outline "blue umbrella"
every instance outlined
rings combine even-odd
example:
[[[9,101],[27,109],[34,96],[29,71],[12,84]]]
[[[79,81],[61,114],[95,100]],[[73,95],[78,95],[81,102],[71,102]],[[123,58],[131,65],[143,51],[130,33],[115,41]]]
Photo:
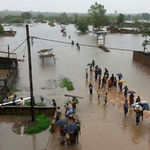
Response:
[[[142,102],[138,102],[136,103],[131,105],[132,108],[136,108],[136,106],[140,105],[143,109],[144,110],[150,111],[149,110],[149,105],[147,101],[140,101]]]
[[[129,91],[128,89],[127,94],[135,94],[137,92],[130,90]]]
[[[122,78],[123,78],[123,77],[122,73],[115,74],[119,77]]]
[[[65,119],[61,119],[57,121],[56,120],[56,125],[59,126],[64,126],[68,124],[68,121]]]
[[[66,132],[70,132],[74,131],[78,128],[77,124],[73,123],[69,123],[66,127],[66,129],[65,127]]]

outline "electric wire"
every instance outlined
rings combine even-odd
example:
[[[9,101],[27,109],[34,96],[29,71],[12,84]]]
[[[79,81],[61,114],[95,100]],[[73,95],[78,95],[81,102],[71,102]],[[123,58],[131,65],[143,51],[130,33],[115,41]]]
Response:
[[[24,41],[26,39],[21,39],[23,40],[20,40],[12,42],[5,44],[0,45],[0,47],[7,47],[9,45],[15,44],[19,42]]]
[[[72,43],[63,41],[56,40],[45,38],[32,36],[31,38],[41,40],[53,42],[65,44],[72,45]],[[128,49],[118,48],[104,47],[111,50],[122,51],[130,51],[128,52],[140,51],[138,50]],[[91,47],[96,48],[100,48],[96,45],[92,45],[88,44],[79,43],[80,46]]]
[[[26,38],[22,43],[17,46],[11,53],[10,51],[10,54],[13,53],[19,48],[26,42]]]

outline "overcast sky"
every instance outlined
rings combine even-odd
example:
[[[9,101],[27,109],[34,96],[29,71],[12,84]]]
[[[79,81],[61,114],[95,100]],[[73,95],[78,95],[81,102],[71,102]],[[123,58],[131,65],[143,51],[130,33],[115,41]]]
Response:
[[[0,0],[0,10],[14,10],[29,11],[33,11],[52,12],[77,12],[86,13],[91,5],[95,3],[96,1],[96,0]],[[103,4],[108,13],[113,13],[116,11],[119,13],[139,13],[146,12],[150,13],[150,0],[97,0],[98,3],[99,3]]]

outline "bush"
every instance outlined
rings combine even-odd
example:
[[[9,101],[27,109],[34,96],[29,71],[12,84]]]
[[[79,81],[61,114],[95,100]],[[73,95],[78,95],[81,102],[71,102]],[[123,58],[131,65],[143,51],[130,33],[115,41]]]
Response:
[[[52,22],[50,22],[47,24],[53,27],[56,25]]]
[[[35,106],[46,106],[46,104],[36,103]],[[25,104],[27,106],[31,106],[30,101],[26,101]]]
[[[21,92],[23,90],[15,89],[17,88],[12,88],[8,91],[11,93]]]
[[[0,34],[3,34],[4,33],[4,29],[2,25],[0,23]]]
[[[76,24],[77,29],[82,33],[86,33],[88,30],[88,25],[85,19],[83,18],[82,18],[78,20]]]
[[[60,83],[59,85],[61,88],[65,88],[69,91],[73,91],[74,90],[73,83],[67,78],[63,78]]]
[[[36,116],[35,120],[36,120],[35,124],[29,126],[28,129],[27,133],[29,134],[33,134],[38,133],[42,131],[47,129],[49,127],[50,123],[50,121],[46,115],[42,114],[37,116]]]

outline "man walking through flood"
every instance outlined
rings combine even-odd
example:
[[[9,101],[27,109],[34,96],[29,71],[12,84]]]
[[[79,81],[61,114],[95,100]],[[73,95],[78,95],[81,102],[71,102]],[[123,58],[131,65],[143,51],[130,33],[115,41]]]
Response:
[[[85,71],[86,75],[86,79],[88,79],[88,71],[87,67]]]
[[[104,105],[105,107],[108,101],[108,93],[105,93],[104,101]]]
[[[125,117],[128,112],[128,102],[127,99],[124,103],[124,115]]]
[[[91,96],[93,93],[93,86],[90,82],[89,85],[89,90]]]

